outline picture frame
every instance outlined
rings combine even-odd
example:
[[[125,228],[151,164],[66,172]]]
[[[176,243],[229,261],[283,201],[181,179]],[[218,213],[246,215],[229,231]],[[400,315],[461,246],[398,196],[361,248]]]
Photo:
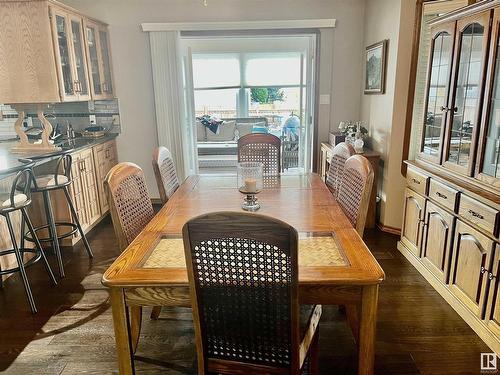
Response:
[[[366,47],[365,56],[365,81],[364,94],[385,94],[385,86],[386,60],[388,40],[384,40]]]

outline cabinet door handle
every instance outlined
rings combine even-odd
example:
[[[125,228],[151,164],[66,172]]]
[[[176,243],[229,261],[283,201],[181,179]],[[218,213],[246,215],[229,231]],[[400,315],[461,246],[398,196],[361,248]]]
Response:
[[[490,271],[488,274],[488,279],[491,280],[497,276],[493,275]]]
[[[421,182],[419,182],[421,181],[415,178],[413,178],[410,180],[414,183],[418,185],[420,185]]]
[[[448,108],[444,106],[441,106],[441,111],[443,112],[447,112],[448,110]]]
[[[78,85],[78,81],[76,80],[75,79],[73,87],[74,93],[78,93],[79,91]]]
[[[468,210],[468,211],[472,216],[483,220],[484,218],[484,216],[479,213],[474,211],[471,209]]]
[[[443,199],[447,199],[447,196],[439,192],[435,192],[435,194],[439,197]]]
[[[488,270],[483,266],[481,266],[480,272],[481,274],[485,274]]]

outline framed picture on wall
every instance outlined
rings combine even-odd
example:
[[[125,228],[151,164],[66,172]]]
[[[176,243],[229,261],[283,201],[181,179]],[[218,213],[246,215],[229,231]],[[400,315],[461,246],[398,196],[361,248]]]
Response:
[[[384,40],[366,47],[365,58],[365,83],[364,94],[384,94],[385,90],[385,76],[386,54],[388,40]]]

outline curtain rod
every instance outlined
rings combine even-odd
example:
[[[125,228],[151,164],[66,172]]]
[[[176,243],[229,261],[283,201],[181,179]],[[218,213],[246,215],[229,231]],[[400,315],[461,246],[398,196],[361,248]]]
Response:
[[[255,21],[204,22],[191,22],[169,23],[141,23],[142,32],[167,31],[196,31],[219,30],[247,30],[270,29],[294,29],[317,28],[334,28],[336,24],[336,19],[305,19],[301,20],[277,20]]]

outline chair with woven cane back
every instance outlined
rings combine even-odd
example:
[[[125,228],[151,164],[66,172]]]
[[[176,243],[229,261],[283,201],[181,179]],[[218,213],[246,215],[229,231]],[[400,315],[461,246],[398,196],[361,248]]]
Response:
[[[338,192],[344,171],[344,166],[347,159],[352,156],[356,154],[353,146],[345,142],[341,142],[334,147],[332,151],[332,155],[330,163],[329,169],[326,176],[326,184],[330,191],[331,191],[335,198],[337,198]]]
[[[179,182],[174,162],[170,151],[166,147],[160,146],[154,150],[152,162],[154,172],[162,204],[166,203],[179,187]]]
[[[273,135],[256,133],[257,134],[248,134],[238,139],[238,162],[261,162],[264,166],[264,176],[278,176],[281,171],[281,140],[277,137]]]
[[[299,374],[308,367],[313,375],[317,373],[318,340],[321,306],[298,306],[298,233],[293,227],[277,219],[255,214],[231,212],[214,212],[191,219],[183,227],[184,244],[194,322],[199,374],[213,373],[230,374],[264,373],[269,374]]]
[[[374,177],[374,173],[371,163],[364,157],[360,155],[354,155],[347,159],[345,163],[344,170],[341,183],[339,188],[337,200],[344,213],[362,238],[363,236],[371,191]]]
[[[129,245],[151,220],[154,216],[154,210],[150,199],[143,172],[141,168],[133,163],[124,162],[116,165],[109,171],[104,180],[104,186],[109,204],[114,229],[118,240],[119,246],[122,251]],[[132,346],[135,353],[138,343],[141,325],[142,313],[142,306],[130,306]]]
[[[179,182],[174,162],[170,151],[166,147],[160,146],[155,149],[153,153],[152,164],[159,193],[162,204],[165,204],[171,197],[179,187]],[[151,319],[157,320],[161,312],[161,307],[159,306],[153,308],[151,314]]]

